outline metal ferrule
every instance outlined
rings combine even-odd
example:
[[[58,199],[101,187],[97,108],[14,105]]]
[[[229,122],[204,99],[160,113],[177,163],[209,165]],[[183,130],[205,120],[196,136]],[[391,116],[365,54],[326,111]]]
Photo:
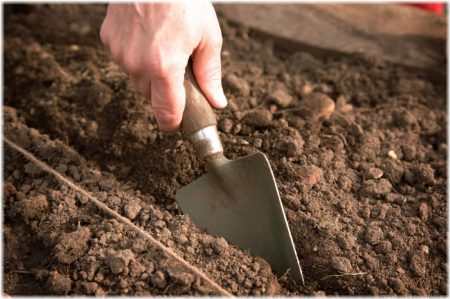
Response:
[[[202,159],[215,159],[223,156],[223,148],[217,129],[216,125],[211,125],[200,130],[192,134],[189,138],[195,149],[198,155]]]

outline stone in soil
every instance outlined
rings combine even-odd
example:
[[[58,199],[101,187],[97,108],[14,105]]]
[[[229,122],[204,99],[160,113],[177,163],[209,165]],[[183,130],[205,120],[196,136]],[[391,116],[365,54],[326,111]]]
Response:
[[[383,173],[384,172],[380,169],[375,167],[371,167],[366,171],[365,176],[368,179],[378,179],[382,177]]]
[[[429,216],[429,206],[425,203],[421,203],[419,207],[419,215],[420,219],[426,222],[428,220]]]

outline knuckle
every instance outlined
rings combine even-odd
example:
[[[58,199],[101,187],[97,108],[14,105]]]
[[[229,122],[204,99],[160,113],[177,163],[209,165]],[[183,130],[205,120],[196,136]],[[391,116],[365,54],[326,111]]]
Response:
[[[159,49],[151,52],[154,53],[151,55],[152,59],[149,63],[149,68],[153,79],[167,79],[174,76],[174,74],[179,74],[181,70],[184,73],[185,66],[189,57],[183,57],[182,53],[166,53],[163,49]]]
[[[150,64],[150,68],[152,75],[152,77],[160,79],[164,79],[168,77],[170,72],[170,66],[168,62],[163,58],[159,57],[156,57],[156,58],[152,60]]]
[[[128,51],[123,54],[122,61],[122,67],[126,73],[131,74],[139,74],[141,69],[141,65],[139,59]]]

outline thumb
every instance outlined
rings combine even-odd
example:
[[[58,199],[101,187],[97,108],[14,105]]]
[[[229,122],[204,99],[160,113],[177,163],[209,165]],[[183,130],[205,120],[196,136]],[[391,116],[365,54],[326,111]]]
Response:
[[[193,70],[197,82],[202,91],[212,106],[219,109],[226,107],[227,101],[222,87],[221,76],[221,38],[219,42],[212,42],[208,41],[203,44],[200,44],[196,49],[193,58]]]

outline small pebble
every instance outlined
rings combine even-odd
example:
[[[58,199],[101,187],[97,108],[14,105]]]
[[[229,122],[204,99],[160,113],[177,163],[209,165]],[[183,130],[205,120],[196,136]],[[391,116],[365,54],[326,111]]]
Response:
[[[98,125],[96,121],[90,121],[87,126],[87,132],[91,135],[95,135],[97,133],[98,129]]]
[[[301,87],[300,91],[300,95],[304,97],[312,93],[313,91],[313,87],[311,83],[307,82]]]
[[[370,168],[366,171],[365,175],[367,179],[378,179],[382,177],[383,175],[383,171],[381,169],[372,167],[374,168]]]
[[[428,220],[429,216],[429,208],[427,204],[425,203],[421,203],[419,207],[419,216],[421,220],[426,221]]]
[[[243,139],[239,139],[239,140],[238,144],[243,145],[249,145],[249,142]]]
[[[396,153],[394,152],[396,151],[391,150],[388,152],[388,156],[393,159],[396,160],[398,159],[398,157]]]
[[[421,245],[419,248],[420,252],[424,253],[425,254],[429,254],[429,247],[426,245]]]

